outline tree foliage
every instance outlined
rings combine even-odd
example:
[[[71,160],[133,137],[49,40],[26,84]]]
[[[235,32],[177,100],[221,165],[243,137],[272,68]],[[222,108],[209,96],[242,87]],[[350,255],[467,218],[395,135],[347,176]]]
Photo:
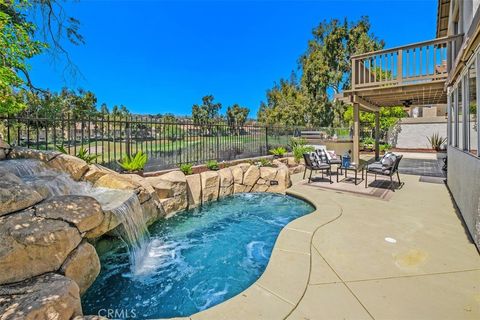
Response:
[[[77,45],[85,42],[79,31],[79,21],[72,17],[68,17],[64,11],[60,0],[0,0],[0,114],[8,114],[15,113],[26,107],[25,103],[27,91],[44,91],[34,86],[29,75],[30,67],[28,63],[29,59],[47,50],[55,57],[65,57],[67,61],[66,69],[76,70],[76,68],[72,62],[68,53],[62,45],[63,38]],[[37,26],[33,21],[40,21]]]
[[[393,126],[400,119],[406,116],[406,112],[404,111],[403,107],[381,107],[379,113],[380,111],[380,130],[387,130]],[[366,112],[360,111],[359,115],[360,117],[360,122],[364,128],[373,129],[375,126],[375,114],[371,112]],[[353,107],[348,107],[344,114],[344,120],[346,124],[353,125]]]
[[[370,23],[367,17],[362,17],[359,21],[351,22],[334,19],[322,22],[312,31],[313,37],[308,43],[308,47],[305,53],[299,58],[299,68],[301,72],[301,77],[298,84],[294,76],[289,80],[280,79],[279,84],[275,84],[273,88],[267,91],[267,103],[262,103],[258,115],[260,121],[267,123],[272,123],[292,125],[321,126],[330,126],[341,123],[344,107],[341,103],[333,101],[332,96],[342,90],[349,88],[351,68],[350,59],[351,55],[377,50],[383,48],[383,41],[378,40],[370,31]]]
[[[245,107],[241,107],[240,105],[236,104],[233,105],[228,107],[226,113],[227,121],[229,126],[232,131],[239,135],[242,128],[244,126],[250,111],[249,109]]]
[[[219,112],[222,106],[221,103],[214,103],[214,95],[207,95],[202,98],[202,104],[200,105],[194,104],[192,107],[192,117],[195,124],[207,124],[212,123],[219,118]]]

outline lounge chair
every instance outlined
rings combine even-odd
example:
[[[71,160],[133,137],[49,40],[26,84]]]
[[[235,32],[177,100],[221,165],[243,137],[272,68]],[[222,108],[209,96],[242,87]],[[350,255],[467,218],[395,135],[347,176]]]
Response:
[[[308,178],[308,183],[312,182],[311,181],[313,171],[321,171],[322,173],[322,180],[324,177],[324,172],[325,170],[329,178],[330,183],[334,183],[331,179],[331,165],[325,162],[319,161],[315,152],[311,152],[313,153],[307,153],[303,154],[304,159],[305,163],[305,167],[303,179],[305,179],[307,169],[311,170],[310,171],[309,180]]]
[[[401,185],[400,177],[399,176],[398,167],[400,162],[404,155],[395,155],[395,160],[392,165],[388,166],[385,165],[382,160],[367,165],[365,173],[365,188],[369,187],[368,186],[368,173],[375,173],[375,181],[377,176],[377,175],[388,176],[390,177],[391,184],[390,185],[392,191],[395,191],[392,177],[393,177],[396,173],[399,185]],[[384,157],[388,155],[386,154]]]

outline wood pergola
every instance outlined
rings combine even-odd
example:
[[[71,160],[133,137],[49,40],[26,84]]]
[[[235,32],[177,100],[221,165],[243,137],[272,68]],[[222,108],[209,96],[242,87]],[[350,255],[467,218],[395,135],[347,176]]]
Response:
[[[359,134],[360,130],[359,115],[360,110],[375,113],[375,157],[379,158],[379,112],[381,107],[409,106],[420,106],[447,103],[447,96],[445,88],[445,83],[448,76],[448,67],[451,63],[451,49],[453,42],[458,40],[458,36],[445,37],[395,48],[357,55],[351,58],[352,69],[351,82],[352,90],[346,90],[335,97],[354,107],[353,161],[359,163]]]

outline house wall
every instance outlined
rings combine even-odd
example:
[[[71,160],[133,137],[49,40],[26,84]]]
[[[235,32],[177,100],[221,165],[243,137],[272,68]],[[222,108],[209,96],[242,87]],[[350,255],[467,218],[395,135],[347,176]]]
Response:
[[[398,124],[393,133],[390,134],[392,146],[397,148],[416,149],[430,149],[431,145],[426,137],[430,137],[434,134],[438,134],[446,139],[447,135],[447,123],[445,117],[434,117],[432,118],[406,118],[401,120]]]
[[[471,235],[476,245],[480,250],[480,159],[465,152],[461,151],[456,148],[448,146],[448,169],[447,176],[448,186],[452,194]]]

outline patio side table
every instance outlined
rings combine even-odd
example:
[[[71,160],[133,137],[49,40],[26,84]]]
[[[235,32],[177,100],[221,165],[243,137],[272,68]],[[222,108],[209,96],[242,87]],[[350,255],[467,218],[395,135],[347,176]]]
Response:
[[[349,171],[353,171],[354,173],[354,184],[357,185],[361,183],[364,179],[364,171],[366,162],[362,161],[358,164],[352,164],[348,167],[344,167],[343,164],[337,167],[336,171],[337,175],[337,183],[341,182],[347,179],[347,172]],[[344,173],[344,178],[340,181],[339,180],[339,170],[344,170],[345,174]],[[361,172],[361,179],[357,184],[358,177],[358,173]]]

